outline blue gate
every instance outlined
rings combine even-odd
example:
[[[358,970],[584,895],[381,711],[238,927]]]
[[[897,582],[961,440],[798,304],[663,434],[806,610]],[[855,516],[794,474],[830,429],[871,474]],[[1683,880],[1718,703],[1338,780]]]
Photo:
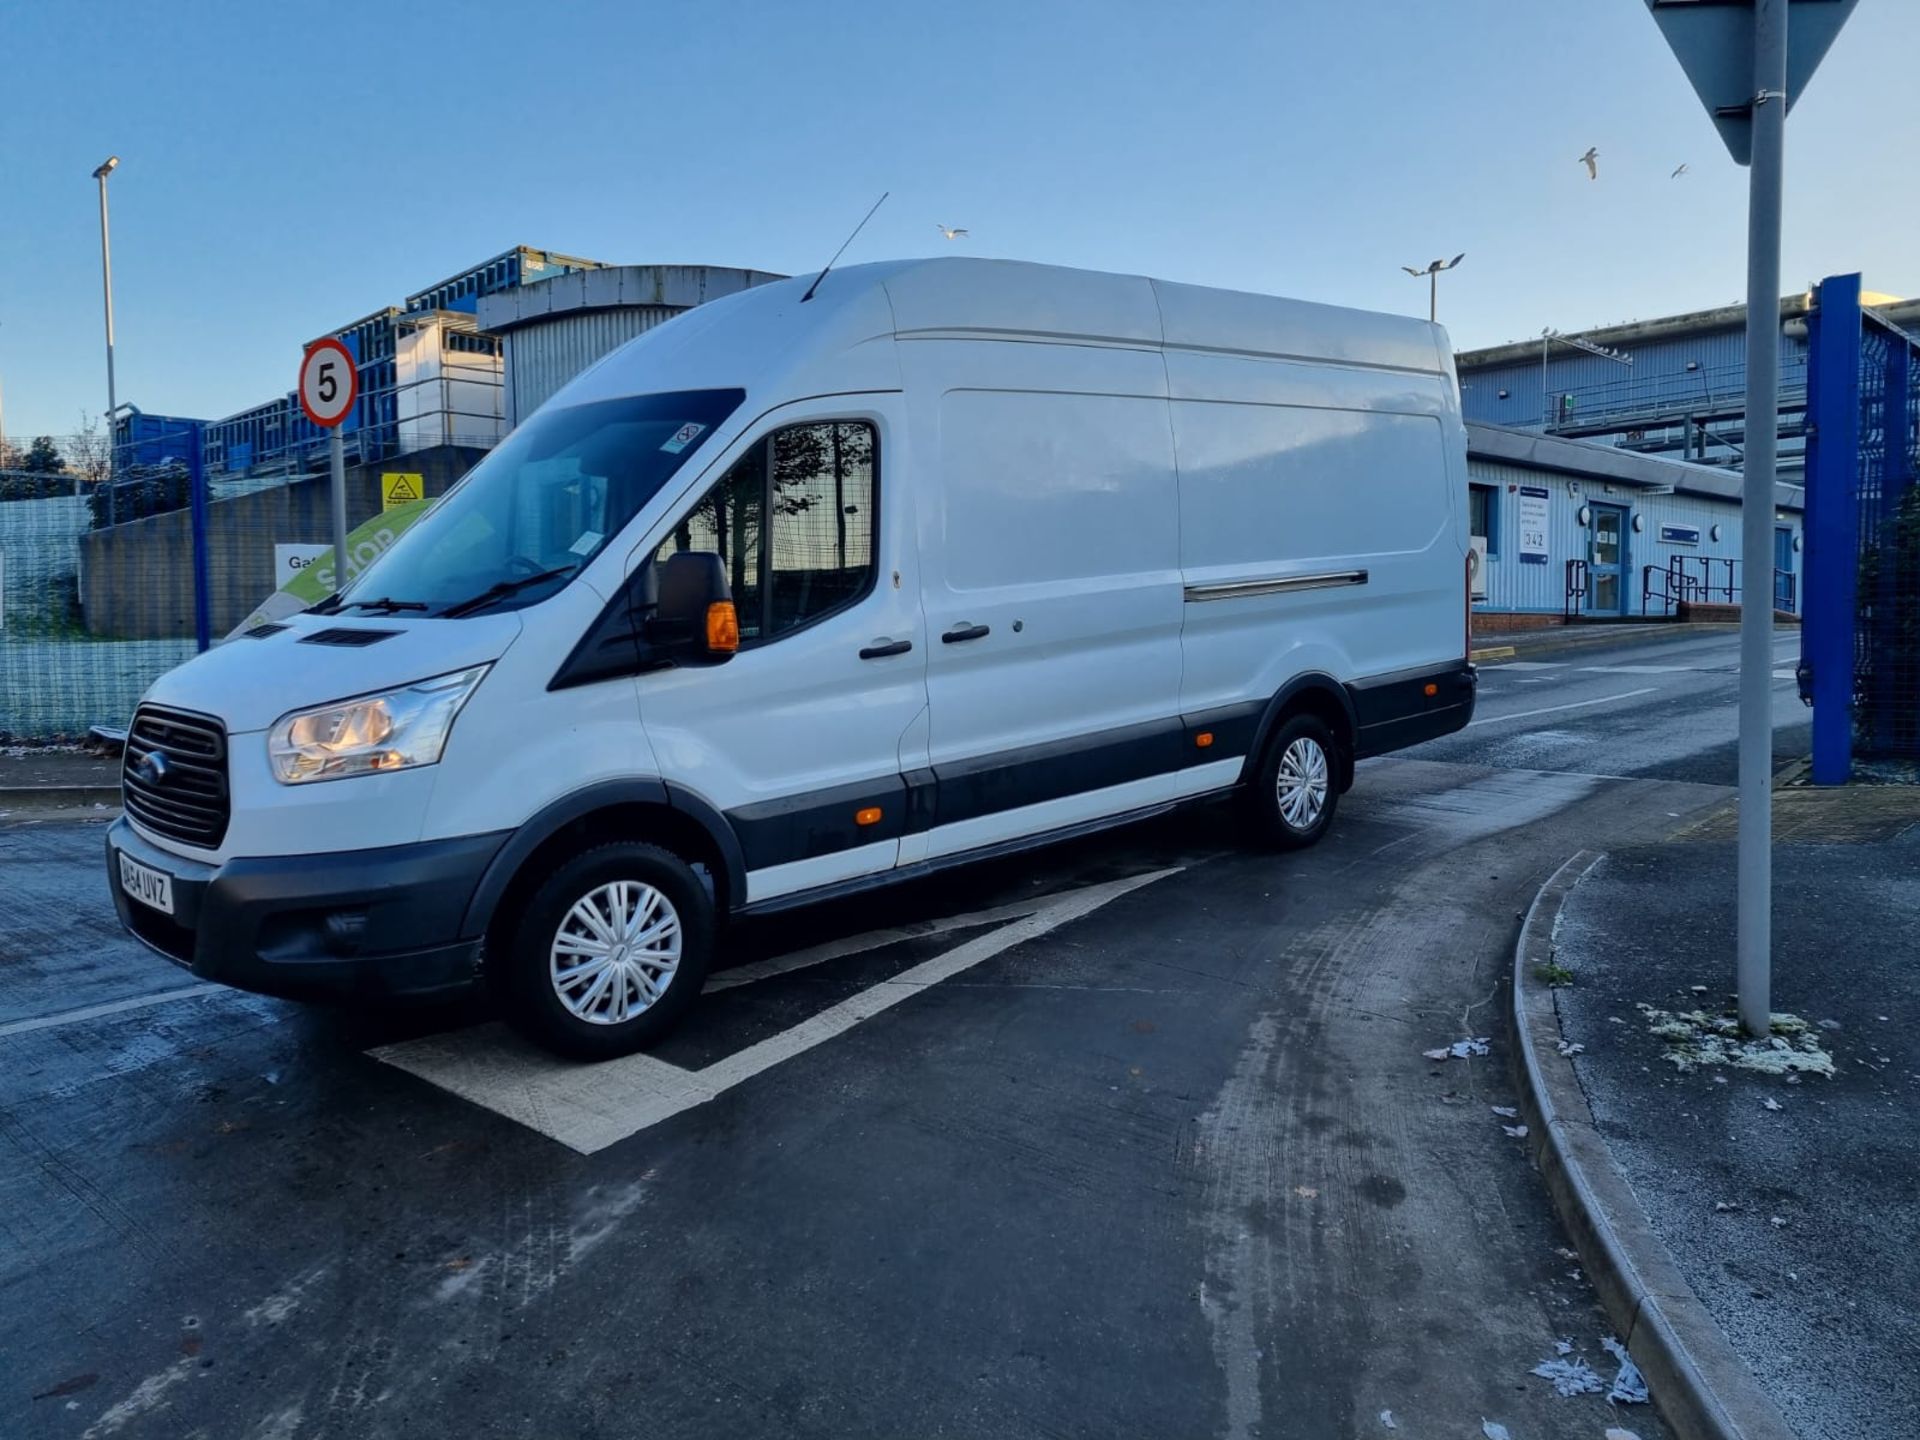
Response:
[[[1813,706],[1813,779],[1820,784],[1845,783],[1855,758],[1920,761],[1920,490],[1914,483],[1920,464],[1920,340],[1860,304],[1860,276],[1851,274],[1821,282],[1810,318],[1806,517],[1806,570],[1801,691]]]

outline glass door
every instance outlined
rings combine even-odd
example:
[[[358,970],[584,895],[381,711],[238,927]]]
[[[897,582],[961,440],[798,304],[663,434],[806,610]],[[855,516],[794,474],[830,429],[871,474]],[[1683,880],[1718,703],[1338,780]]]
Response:
[[[1621,507],[1596,504],[1591,506],[1592,518],[1590,536],[1588,612],[1601,615],[1625,614],[1625,553],[1626,511]]]

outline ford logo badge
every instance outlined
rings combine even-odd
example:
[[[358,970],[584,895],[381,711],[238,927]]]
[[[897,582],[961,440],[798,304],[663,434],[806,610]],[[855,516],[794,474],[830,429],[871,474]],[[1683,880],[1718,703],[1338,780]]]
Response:
[[[150,784],[157,785],[165,780],[168,770],[168,764],[165,756],[157,751],[150,751],[141,757],[135,768],[140,778]]]

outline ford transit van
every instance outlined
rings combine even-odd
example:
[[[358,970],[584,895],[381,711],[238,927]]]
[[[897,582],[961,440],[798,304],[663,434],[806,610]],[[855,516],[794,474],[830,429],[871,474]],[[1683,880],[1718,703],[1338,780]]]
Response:
[[[1003,262],[945,259],[868,265],[752,290],[696,308],[620,348],[562,388],[346,589],[283,623],[262,624],[159,678],[132,717],[125,754],[124,813],[107,836],[109,878],[123,924],[154,949],[206,979],[286,997],[423,994],[488,981],[516,1026],[557,1052],[588,1058],[623,1054],[663,1034],[698,996],[729,918],[804,904],[1217,798],[1234,797],[1256,839],[1279,848],[1310,845],[1327,831],[1359,760],[1460,729],[1472,714],[1476,677],[1468,660],[1465,436],[1445,333],[1416,320],[1130,277]]]

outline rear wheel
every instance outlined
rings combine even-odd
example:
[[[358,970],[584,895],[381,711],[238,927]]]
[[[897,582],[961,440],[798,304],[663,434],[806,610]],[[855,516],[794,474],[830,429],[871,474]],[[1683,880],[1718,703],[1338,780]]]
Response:
[[[1317,842],[1331,825],[1340,793],[1339,745],[1330,728],[1318,716],[1302,713],[1284,720],[1270,739],[1244,800],[1248,828],[1254,842],[1278,849],[1304,848]]]
[[[644,843],[620,842],[591,847],[561,864],[533,893],[515,928],[504,976],[509,1021],[536,1043],[574,1059],[605,1059],[634,1052],[668,1033],[698,996],[711,959],[714,931],[712,902],[694,870],[671,852]]]

